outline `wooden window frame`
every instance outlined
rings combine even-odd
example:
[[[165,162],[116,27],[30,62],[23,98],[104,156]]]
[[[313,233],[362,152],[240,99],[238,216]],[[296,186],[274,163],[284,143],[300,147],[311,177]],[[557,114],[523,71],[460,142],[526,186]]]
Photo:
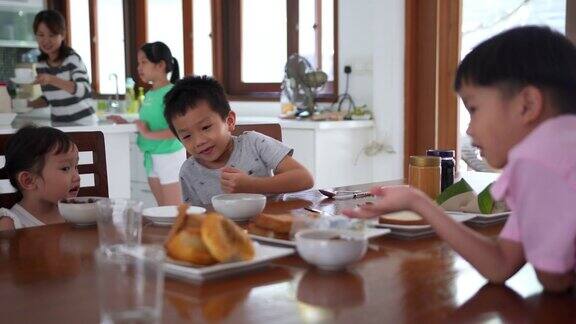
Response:
[[[263,101],[278,100],[280,95],[280,83],[257,83],[249,84],[241,82],[241,43],[240,0],[211,0],[212,18],[213,76],[223,84],[231,100],[250,101]],[[148,89],[149,85],[140,80],[137,70],[137,49],[147,41],[147,5],[146,0],[123,0],[123,5],[126,72],[126,76],[132,76],[138,85]],[[186,75],[193,74],[193,0],[182,0],[183,18],[184,70]],[[98,49],[97,14],[98,0],[89,0],[89,5],[92,65],[92,85],[95,92],[95,97],[104,97],[110,94],[100,94],[98,70],[99,64]],[[338,1],[334,0],[334,47],[333,68],[334,80],[327,83],[322,93],[318,95],[317,100],[326,102],[336,100],[338,92]],[[288,32],[288,49],[287,54],[298,52],[298,34],[299,0],[286,0],[288,13],[287,21],[288,29],[294,32]],[[322,11],[321,0],[316,0],[316,29],[316,56],[319,69],[322,63]],[[63,12],[69,22],[69,0],[48,0],[48,7]]]
[[[461,1],[441,0],[406,0],[405,15],[405,130],[404,157],[404,177],[408,176],[408,164],[410,155],[425,155],[427,149],[453,149],[459,154],[458,115],[458,104],[457,97],[452,88],[452,84],[459,61],[461,14]]]
[[[231,100],[246,101],[263,101],[278,100],[280,96],[280,83],[246,83],[241,81],[241,4],[241,0],[231,0],[225,1],[219,0],[218,3],[221,14],[213,18],[222,26],[222,35],[216,35],[215,43],[224,50],[219,53],[225,53],[223,57],[219,57],[213,62],[223,68],[228,73],[213,73],[222,82]],[[334,0],[334,80],[327,83],[323,91],[317,96],[317,101],[333,101],[337,98],[338,80],[338,1]],[[298,33],[299,1],[295,0],[287,0],[287,57],[292,53],[298,53]],[[316,33],[321,35],[321,11],[316,17]],[[321,37],[316,37],[316,48],[321,47]],[[321,0],[316,0],[316,8],[321,10]],[[316,55],[322,55],[318,51]]]

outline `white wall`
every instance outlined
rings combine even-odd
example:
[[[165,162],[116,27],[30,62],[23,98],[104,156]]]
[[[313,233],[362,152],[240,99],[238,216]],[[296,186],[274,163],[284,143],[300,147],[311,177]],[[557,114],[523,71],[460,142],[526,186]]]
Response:
[[[387,149],[395,152],[381,152],[373,157],[373,169],[374,181],[397,179],[403,177],[404,113],[404,0],[339,0],[339,88],[342,93],[345,87],[345,75],[343,71],[345,64],[353,67],[350,79],[350,92],[357,105],[367,104],[374,112],[376,126],[374,137],[377,141],[383,143]],[[280,111],[279,102],[231,102],[232,107],[241,117],[258,116],[276,117]],[[358,148],[350,148],[356,152]]]

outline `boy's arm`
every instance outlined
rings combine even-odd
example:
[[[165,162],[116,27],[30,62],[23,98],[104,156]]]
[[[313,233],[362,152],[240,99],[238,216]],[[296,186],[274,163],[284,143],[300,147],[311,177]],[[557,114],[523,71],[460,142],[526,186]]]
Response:
[[[373,205],[363,205],[360,209],[346,210],[342,212],[348,216],[366,218],[401,210],[411,210],[419,214],[430,223],[440,237],[449,243],[455,251],[461,255],[470,263],[485,277],[492,283],[502,283],[518,271],[525,263],[525,259],[522,245],[518,242],[502,239],[491,239],[476,232],[446,215],[442,208],[432,201],[421,191],[405,186],[395,187],[375,187],[370,191],[379,198]]]
[[[293,158],[287,155],[281,161],[278,165],[275,171],[275,175],[271,177],[258,177],[250,176],[237,169],[231,168],[224,168],[222,171],[221,182],[222,188],[224,192],[268,193],[282,193],[299,191],[311,188],[314,184],[314,180],[308,170]]]
[[[151,131],[146,123],[140,120],[136,120],[134,123],[136,124],[138,130],[142,135],[144,137],[150,139],[157,140],[170,139],[175,138],[174,134],[172,133],[170,129],[167,129],[159,131]]]
[[[566,273],[560,274],[553,273],[542,271],[535,269],[538,278],[540,282],[546,291],[557,293],[565,292],[573,288],[575,284],[575,275],[573,271],[570,271]]]
[[[478,233],[464,225],[455,221],[446,215],[440,206],[436,205],[423,196],[414,203],[414,211],[418,213],[430,223],[440,237],[449,243],[456,252],[469,262],[486,278],[493,283],[502,283],[516,273],[525,263],[525,259],[521,243],[505,239],[492,239]]]

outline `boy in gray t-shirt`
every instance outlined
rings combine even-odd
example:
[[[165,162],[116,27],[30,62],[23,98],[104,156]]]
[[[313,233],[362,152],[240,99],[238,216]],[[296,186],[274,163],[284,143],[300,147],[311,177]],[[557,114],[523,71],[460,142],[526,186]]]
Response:
[[[236,115],[230,108],[222,87],[217,81],[209,77],[190,76],[178,81],[175,85],[165,96],[165,117],[173,133],[183,144],[191,156],[180,168],[180,178],[184,202],[189,204],[200,205],[210,204],[212,196],[223,193],[248,192],[252,193],[275,194],[305,190],[313,187],[313,180],[309,172],[292,157],[292,149],[280,142],[265,135],[255,132],[246,132],[237,137],[230,134],[235,128]]]

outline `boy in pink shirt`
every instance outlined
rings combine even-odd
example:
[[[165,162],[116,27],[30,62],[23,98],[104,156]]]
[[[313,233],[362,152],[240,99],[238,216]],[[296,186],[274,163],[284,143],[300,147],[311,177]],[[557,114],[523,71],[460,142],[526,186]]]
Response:
[[[408,187],[373,188],[372,193],[380,198],[372,205],[366,205],[354,210],[348,210],[344,213],[353,217],[371,217],[398,210],[411,210],[418,213],[434,227],[437,233],[491,282],[502,283],[512,276],[527,262],[535,268],[539,281],[547,291],[561,292],[573,288],[575,281],[576,259],[576,48],[564,36],[545,27],[527,26],[512,29],[495,36],[480,44],[465,57],[457,70],[455,88],[470,113],[471,119],[467,132],[488,162],[495,168],[504,168],[503,173],[491,189],[495,198],[505,200],[513,212],[497,240],[490,239],[447,217],[442,209],[418,190]]]

